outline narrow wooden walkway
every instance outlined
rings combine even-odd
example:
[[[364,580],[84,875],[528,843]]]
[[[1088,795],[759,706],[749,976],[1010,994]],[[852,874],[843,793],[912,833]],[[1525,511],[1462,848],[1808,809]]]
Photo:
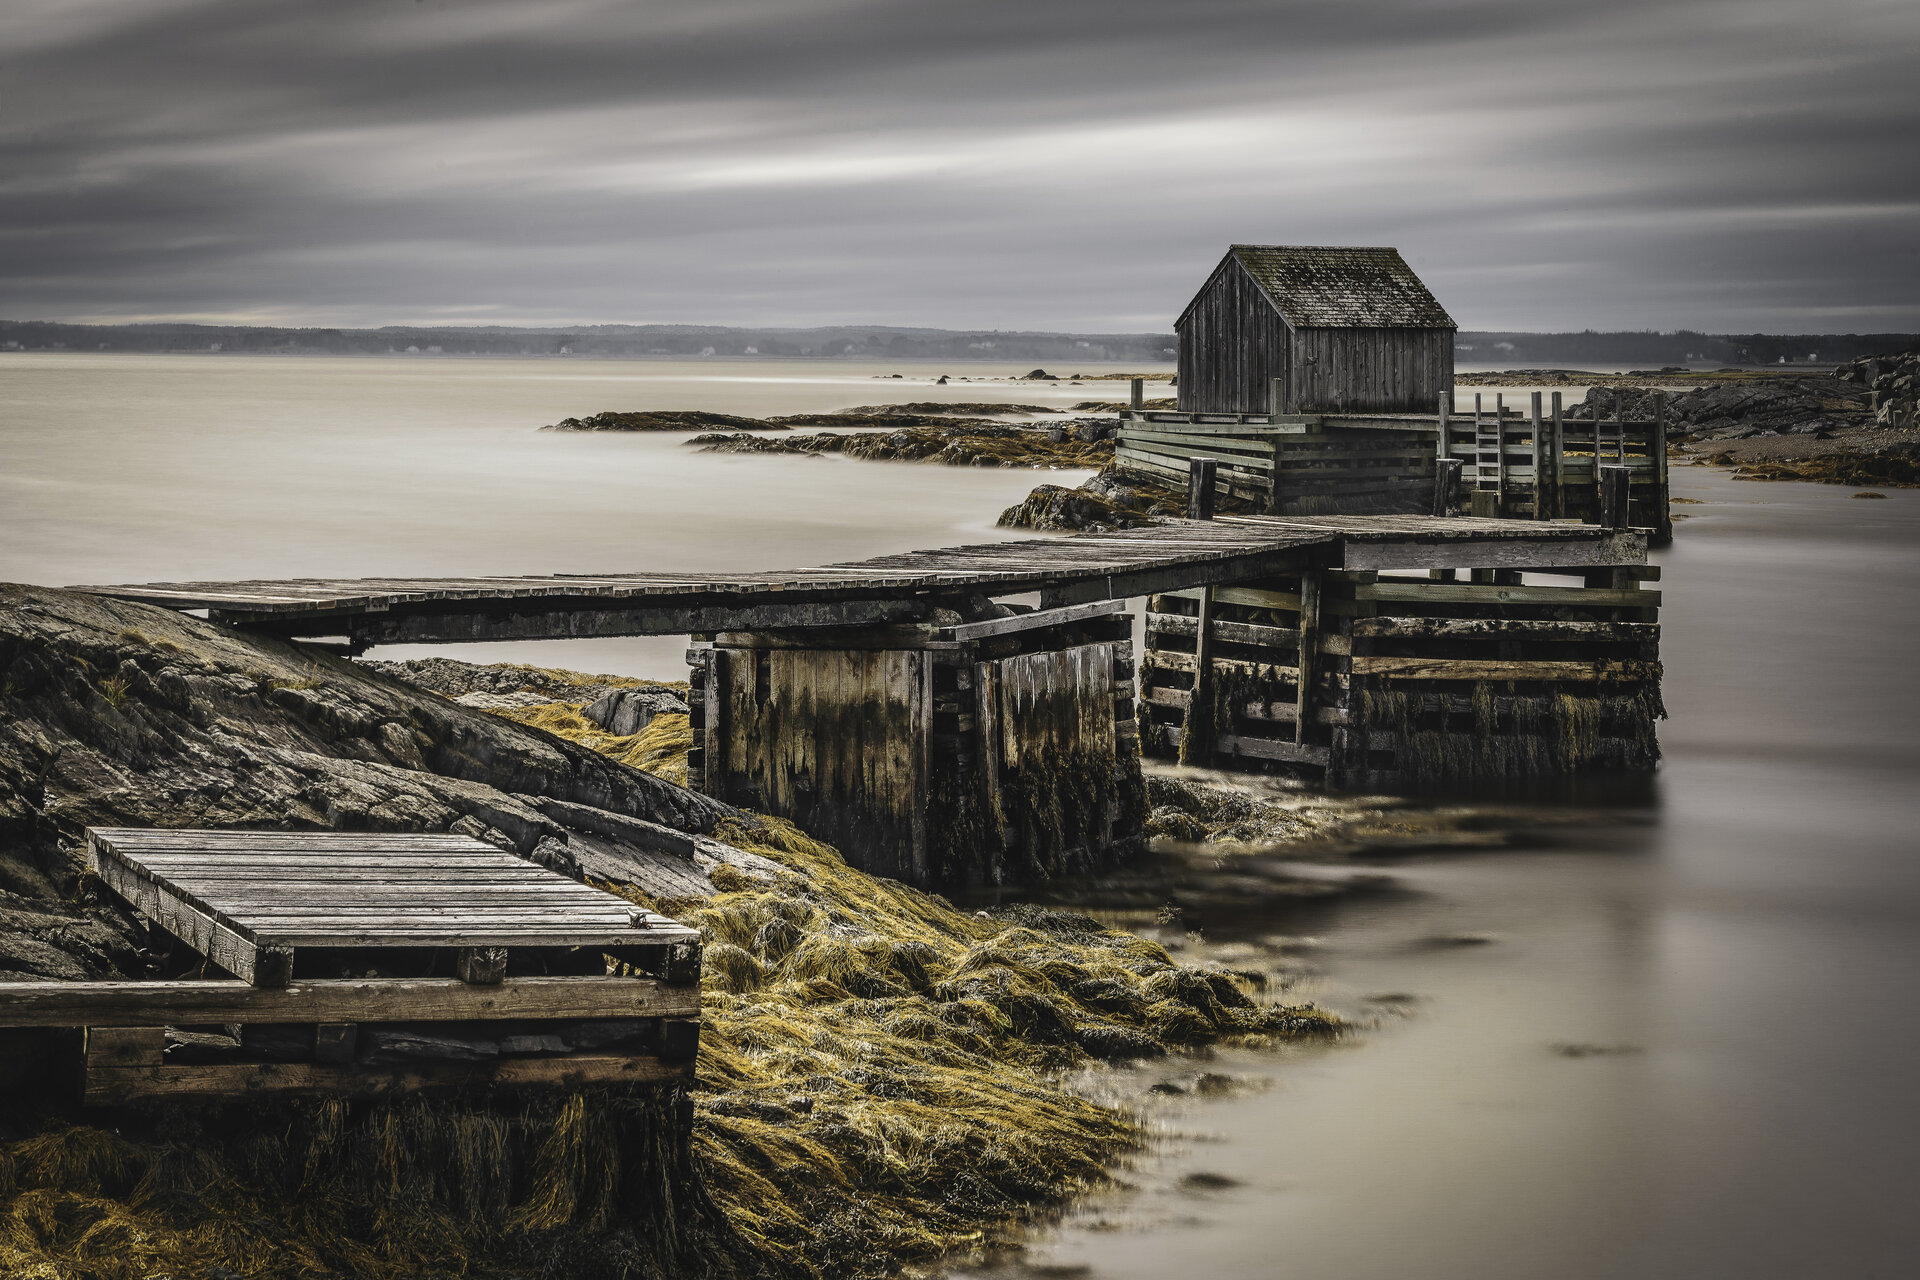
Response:
[[[1252,517],[1167,521],[1141,529],[925,550],[840,564],[737,574],[649,572],[594,575],[404,579],[387,578],[165,583],[74,587],[79,591],[186,611],[205,610],[217,621],[288,637],[347,636],[357,645],[649,635],[816,626],[860,626],[921,620],[940,603],[969,595],[1006,596],[1039,592],[1047,605],[1071,604],[1267,578],[1307,567],[1471,567],[1520,562],[1539,567],[1640,563],[1646,555],[1643,536],[1590,526],[1515,520],[1378,516],[1289,518]]]

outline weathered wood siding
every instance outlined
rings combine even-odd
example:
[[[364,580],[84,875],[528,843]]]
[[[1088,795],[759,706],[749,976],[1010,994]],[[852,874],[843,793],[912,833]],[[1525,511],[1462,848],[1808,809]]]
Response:
[[[1440,395],[1452,392],[1454,331],[1445,329],[1350,328],[1304,328],[1291,332],[1291,367],[1295,374],[1288,384],[1288,402],[1283,412],[1431,412]]]
[[[1103,643],[1018,655],[992,662],[991,690],[996,704],[987,749],[995,754],[996,801],[1025,876],[1048,877],[1094,870],[1110,845],[1130,839],[1144,816],[1135,795],[1140,791],[1138,755],[1122,761],[1117,750],[1115,687],[1119,644]]]
[[[758,811],[788,817],[813,836],[836,846],[855,864],[873,873],[917,883],[925,881],[928,718],[930,714],[926,653],[900,650],[871,651],[765,649],[727,651],[720,675],[723,732],[708,737],[707,794]]]
[[[1187,412],[1270,413],[1271,381],[1288,377],[1289,346],[1286,324],[1238,261],[1230,257],[1215,272],[1187,314],[1177,324],[1178,369],[1177,408]]]
[[[1178,354],[1177,408],[1190,413],[1271,413],[1407,411],[1431,412],[1440,394],[1452,392],[1454,330],[1447,328],[1292,328],[1236,258],[1226,258],[1176,325]],[[1278,378],[1285,386],[1284,403],[1271,405],[1271,383]]]

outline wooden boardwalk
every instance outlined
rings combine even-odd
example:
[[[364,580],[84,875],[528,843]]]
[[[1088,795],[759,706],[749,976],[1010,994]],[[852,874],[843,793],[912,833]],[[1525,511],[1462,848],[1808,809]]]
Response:
[[[186,611],[205,610],[216,621],[286,637],[345,637],[355,645],[681,634],[800,627],[846,627],[921,621],[943,604],[972,595],[999,597],[1038,592],[1047,606],[1127,598],[1165,591],[1262,579],[1311,567],[1478,567],[1502,562],[1502,549],[1538,567],[1644,562],[1643,536],[1588,526],[1527,521],[1406,516],[1170,520],[1141,529],[925,550],[849,563],[737,574],[633,573],[507,577],[320,579],[81,586],[74,590]]]

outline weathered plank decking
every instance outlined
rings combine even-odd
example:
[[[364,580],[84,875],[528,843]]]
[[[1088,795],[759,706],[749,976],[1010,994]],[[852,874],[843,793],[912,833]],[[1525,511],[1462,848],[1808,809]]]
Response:
[[[291,980],[295,949],[454,948],[473,953],[510,947],[627,949],[689,943],[695,931],[464,835],[139,829],[90,829],[89,860],[105,885],[218,966],[257,986],[284,986]],[[485,981],[492,956],[471,956],[469,981]]]
[[[246,1096],[291,1090],[367,1098],[427,1088],[492,1089],[546,1084],[677,1083],[687,1079],[698,1042],[700,945],[697,931],[460,835],[90,828],[88,857],[104,885],[207,962],[239,978],[0,983],[0,1026],[23,1036],[74,1026],[84,1030],[82,1098],[93,1105],[176,1095]],[[347,969],[357,977],[311,976],[315,969]]]
[[[214,620],[285,637],[346,637],[355,645],[672,634],[814,627],[855,627],[924,620],[945,599],[1039,593],[1048,606],[1127,598],[1168,590],[1261,579],[1312,564],[1354,567],[1384,561],[1472,567],[1485,564],[1492,545],[1524,544],[1533,562],[1571,565],[1623,563],[1645,558],[1631,538],[1597,528],[1535,522],[1399,516],[1294,518],[1272,521],[1169,521],[1142,529],[926,550],[837,565],[723,575],[656,573],[419,579],[317,579],[82,586],[74,590],[182,610],[207,610]]]

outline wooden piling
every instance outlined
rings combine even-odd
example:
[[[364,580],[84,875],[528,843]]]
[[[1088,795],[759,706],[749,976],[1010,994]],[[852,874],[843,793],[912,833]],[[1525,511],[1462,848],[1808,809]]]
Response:
[[[1300,604],[1298,620],[1297,672],[1294,735],[1295,744],[1305,744],[1308,740],[1308,729],[1313,713],[1312,693],[1315,676],[1315,662],[1319,646],[1321,579],[1319,571],[1308,571],[1300,578]]]
[[[1144,407],[1144,378],[1131,378],[1130,383],[1130,408],[1135,411],[1141,411]]]
[[[1443,457],[1436,461],[1436,473],[1432,512],[1434,517],[1446,517],[1452,514],[1455,496],[1463,466],[1462,459]]]
[[[1547,466],[1546,451],[1543,447],[1542,393],[1534,390],[1531,394],[1529,407],[1531,464],[1533,469],[1533,518],[1539,520],[1550,519],[1543,496],[1551,488],[1545,483]]]
[[[1190,459],[1189,468],[1188,503],[1187,518],[1195,520],[1212,520],[1215,513],[1215,487],[1218,465],[1216,459],[1195,457]]]
[[[1599,523],[1605,528],[1622,529],[1629,527],[1630,470],[1624,465],[1611,464],[1599,467],[1600,511]]]

